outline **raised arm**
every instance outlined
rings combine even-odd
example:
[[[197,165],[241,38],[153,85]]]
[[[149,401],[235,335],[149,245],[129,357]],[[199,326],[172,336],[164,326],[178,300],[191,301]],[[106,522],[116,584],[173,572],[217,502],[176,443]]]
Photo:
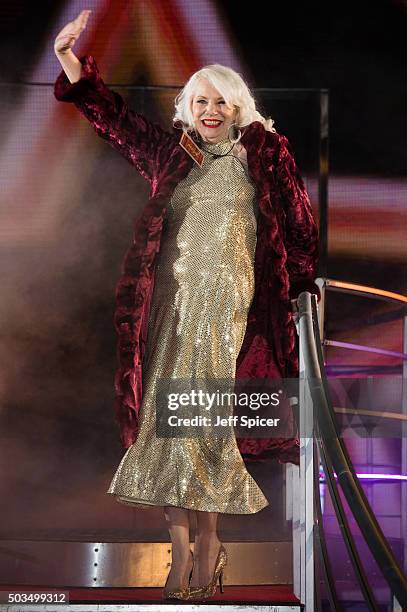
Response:
[[[285,136],[279,135],[279,143],[277,163],[277,180],[281,196],[282,204],[285,215],[285,244],[287,252],[287,269],[290,281],[290,298],[295,300],[302,291],[307,291],[317,294],[319,302],[321,296],[319,288],[315,281],[318,259],[318,229],[314,217],[309,197],[302,178],[297,167],[289,142]]]
[[[121,96],[116,92],[106,86],[101,77],[95,60],[92,55],[84,55],[79,59],[72,53],[72,47],[85,27],[90,11],[82,11],[75,20],[67,24],[56,37],[54,49],[63,69],[57,78],[54,87],[54,95],[58,101],[72,102],[81,113],[91,124],[98,135],[105,140],[131,163],[143,177],[151,183],[159,173],[160,167],[174,145],[174,136],[156,124],[149,121],[142,115],[129,108]]]

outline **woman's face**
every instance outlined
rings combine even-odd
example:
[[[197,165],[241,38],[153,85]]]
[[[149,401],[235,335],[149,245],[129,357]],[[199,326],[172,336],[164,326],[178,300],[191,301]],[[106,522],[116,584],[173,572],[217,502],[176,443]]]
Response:
[[[230,125],[234,122],[237,114],[237,107],[227,105],[224,99],[216,88],[205,78],[198,79],[196,91],[192,98],[192,111],[195,128],[206,142],[216,143],[223,139],[227,138]],[[210,119],[217,120],[210,123]]]

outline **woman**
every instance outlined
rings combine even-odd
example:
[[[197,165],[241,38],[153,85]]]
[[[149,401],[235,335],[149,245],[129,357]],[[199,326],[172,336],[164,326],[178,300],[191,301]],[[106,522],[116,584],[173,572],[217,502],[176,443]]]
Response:
[[[92,55],[77,59],[71,49],[85,26],[91,11],[82,11],[74,21],[66,25],[56,37],[55,52],[63,68],[55,84],[55,98],[74,103],[98,133],[126,158],[151,185],[150,199],[135,224],[134,241],[126,256],[116,294],[117,304],[115,323],[119,338],[119,369],[116,376],[116,414],[126,452],[107,491],[122,503],[140,507],[163,506],[172,542],[172,563],[163,594],[174,599],[207,598],[214,594],[228,557],[216,531],[218,513],[252,514],[269,504],[259,487],[247,471],[240,451],[256,455],[263,451],[278,448],[280,460],[295,447],[295,440],[240,440],[238,445],[234,436],[162,437],[156,435],[155,398],[161,378],[201,380],[297,376],[298,366],[290,298],[296,298],[301,290],[319,291],[313,280],[317,261],[317,230],[305,188],[285,139],[256,110],[254,101],[242,78],[231,69],[218,65],[207,66],[193,75],[177,98],[173,135],[129,108],[118,94],[105,86]],[[189,516],[195,510],[198,523],[193,555],[189,548]]]

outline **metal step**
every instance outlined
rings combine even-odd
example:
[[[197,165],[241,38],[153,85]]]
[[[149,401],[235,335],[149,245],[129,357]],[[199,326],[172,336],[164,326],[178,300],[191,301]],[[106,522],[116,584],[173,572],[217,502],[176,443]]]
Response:
[[[159,587],[164,585],[171,562],[171,543],[138,543],[62,542],[54,542],[15,540],[2,540],[0,551],[0,575],[2,584],[35,585],[82,587]],[[228,557],[228,564],[224,571],[224,585],[284,585],[293,583],[292,558],[292,542],[224,542]]]

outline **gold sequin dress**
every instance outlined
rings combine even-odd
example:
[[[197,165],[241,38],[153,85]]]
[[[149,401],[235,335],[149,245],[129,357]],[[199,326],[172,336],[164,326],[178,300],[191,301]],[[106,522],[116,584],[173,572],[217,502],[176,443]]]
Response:
[[[246,468],[234,437],[157,437],[155,426],[155,392],[159,378],[234,379],[237,358],[245,332],[247,316],[254,292],[254,255],[256,243],[255,191],[241,162],[233,156],[234,151],[222,158],[214,158],[206,152],[202,169],[196,163],[186,178],[177,185],[171,200],[162,237],[151,305],[147,343],[143,364],[143,399],[139,415],[139,433],[133,445],[127,449],[107,492],[115,495],[118,502],[139,507],[172,505],[202,511],[241,514],[256,513],[268,505],[267,499]],[[205,143],[205,150],[225,154],[232,148],[228,139],[215,144]]]

